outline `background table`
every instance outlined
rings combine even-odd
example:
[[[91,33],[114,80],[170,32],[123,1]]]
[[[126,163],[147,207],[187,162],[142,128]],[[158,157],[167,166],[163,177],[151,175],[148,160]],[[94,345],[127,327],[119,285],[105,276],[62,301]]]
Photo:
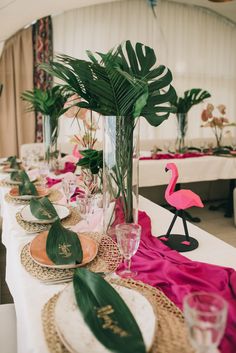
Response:
[[[175,163],[179,170],[179,176],[178,183],[186,183],[204,181],[210,181],[222,179],[227,180],[232,179],[236,179],[236,157],[205,156],[201,157],[180,159],[152,160],[139,160],[139,187],[148,187],[168,184],[170,178],[169,174],[165,172],[165,167],[167,163]]]
[[[20,262],[20,252],[23,245],[29,242],[36,235],[28,235],[17,223],[15,217],[16,212],[20,210],[22,206],[17,206],[6,203],[3,196],[7,189],[5,188],[0,188],[3,223],[2,240],[7,249],[6,280],[12,295],[14,299],[17,317],[17,325],[18,353],[47,353],[48,351],[44,337],[41,319],[41,312],[44,305],[52,296],[62,290],[66,286],[62,284],[52,285],[42,284],[25,271]],[[191,252],[185,254],[185,256],[191,259],[219,265],[232,267],[236,269],[236,249],[195,226],[189,223],[189,233],[199,241],[199,248]],[[152,233],[158,236],[165,233],[171,220],[173,215],[168,211],[161,207],[140,196],[140,209],[146,211],[152,219]],[[178,232],[182,230],[182,220],[177,220],[175,228]]]

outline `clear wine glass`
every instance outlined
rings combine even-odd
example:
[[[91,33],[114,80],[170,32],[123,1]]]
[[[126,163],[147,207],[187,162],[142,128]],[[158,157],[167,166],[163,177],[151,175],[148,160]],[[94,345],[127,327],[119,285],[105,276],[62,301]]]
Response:
[[[187,295],[184,299],[183,305],[184,309],[184,314],[188,329],[189,338],[192,345],[196,350],[197,353],[219,353],[218,346],[223,336],[225,330],[227,315],[227,303],[223,298],[215,294],[203,292],[194,292]]]
[[[71,197],[74,193],[76,189],[76,177],[74,176],[75,177],[65,178],[62,180],[62,184],[63,190],[67,200],[67,204],[69,207],[70,203],[70,199]]]
[[[88,217],[94,213],[94,200],[95,202],[94,196],[93,194],[79,193],[76,197],[76,201],[77,207],[81,217],[88,223],[86,224],[90,223],[88,221]]]
[[[129,223],[131,224],[119,224],[115,226],[115,230],[117,241],[118,247],[124,259],[124,265],[125,269],[120,271],[118,271],[118,274],[124,277],[129,278],[133,278],[137,275],[137,271],[131,271],[131,259],[132,257],[136,252],[139,246],[141,234],[141,226],[137,224],[133,223]]]

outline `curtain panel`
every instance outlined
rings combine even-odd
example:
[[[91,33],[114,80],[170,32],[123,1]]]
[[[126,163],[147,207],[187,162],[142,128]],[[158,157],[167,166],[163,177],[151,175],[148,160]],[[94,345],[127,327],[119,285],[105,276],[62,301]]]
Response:
[[[236,25],[228,21],[224,18],[204,8],[172,2],[165,0],[158,0],[155,10],[156,14],[156,19],[144,0],[128,0],[81,8],[66,12],[53,18],[54,40],[54,52],[67,54],[79,58],[86,58],[86,50],[99,51],[106,51],[128,38],[134,43],[141,42],[154,48],[158,64],[163,64],[169,67],[173,74],[173,84],[177,91],[178,95],[182,95],[184,91],[193,88],[201,88],[209,91],[212,96],[205,103],[194,106],[189,113],[189,127],[186,138],[193,138],[214,137],[210,129],[201,127],[201,113],[208,101],[216,105],[225,104],[228,118],[236,122]],[[158,128],[153,128],[142,119],[141,126],[141,139],[177,138],[177,126],[176,117],[173,115]],[[74,126],[70,127],[70,122],[63,121],[63,127],[67,125],[67,133],[73,133]],[[231,134],[235,132],[235,128],[231,128]]]
[[[34,73],[34,88],[45,90],[52,87],[53,83],[53,77],[41,69],[40,69],[39,65],[43,63],[47,63],[53,59],[53,36],[52,21],[50,16],[48,16],[38,20],[33,26],[33,45]],[[36,111],[35,115],[36,121],[35,138],[36,142],[42,142],[43,140],[42,118],[42,114]]]
[[[32,90],[33,86],[33,59],[32,36],[32,29],[31,27],[18,32],[5,42],[2,54],[0,60],[0,81],[3,85],[2,94],[0,98],[0,156],[3,157],[13,155],[19,155],[19,148],[21,144],[28,143],[32,143],[34,140],[34,133],[35,127],[34,114],[26,112],[26,105],[20,98],[21,93],[25,90]]]

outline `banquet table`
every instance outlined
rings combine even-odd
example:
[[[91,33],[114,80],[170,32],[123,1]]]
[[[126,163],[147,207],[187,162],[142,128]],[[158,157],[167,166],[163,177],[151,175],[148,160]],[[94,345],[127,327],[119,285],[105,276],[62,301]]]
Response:
[[[44,336],[41,317],[41,312],[44,305],[52,296],[62,290],[66,284],[49,285],[43,284],[26,272],[20,261],[20,252],[23,246],[31,240],[36,235],[29,235],[16,223],[15,214],[23,207],[7,203],[4,196],[8,189],[1,186],[0,190],[1,206],[1,213],[3,218],[2,241],[7,250],[6,267],[6,281],[14,300],[17,318],[17,339],[18,353],[49,353]],[[190,259],[218,265],[230,267],[236,269],[236,249],[210,234],[189,223],[189,233],[199,241],[199,247],[194,251],[185,253],[185,256]],[[165,233],[171,220],[173,215],[165,209],[140,196],[140,210],[144,210],[150,217],[152,222],[152,233],[157,236]],[[182,230],[182,222],[178,218],[175,228],[178,232]],[[0,174],[0,178],[4,177]]]
[[[230,157],[216,156],[202,156],[202,157],[175,159],[162,159],[158,160],[148,159],[139,161],[139,187],[148,187],[160,185],[166,185],[169,181],[169,177],[168,173],[165,173],[165,165],[170,162],[176,164],[179,170],[179,176],[178,183],[184,183],[219,180],[220,179],[227,180],[232,179],[236,179],[236,158],[231,156]]]

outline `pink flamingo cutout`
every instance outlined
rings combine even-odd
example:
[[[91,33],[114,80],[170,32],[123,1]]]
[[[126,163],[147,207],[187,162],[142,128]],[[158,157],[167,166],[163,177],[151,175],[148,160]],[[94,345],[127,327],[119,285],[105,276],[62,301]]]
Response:
[[[184,228],[185,232],[186,240],[182,241],[181,244],[186,245],[190,245],[191,239],[194,239],[189,237],[186,220],[185,219],[183,210],[187,209],[194,206],[197,207],[204,207],[204,206],[199,196],[190,190],[181,190],[175,191],[175,187],[179,176],[177,166],[173,163],[167,163],[165,170],[166,172],[171,170],[172,176],[168,186],[167,187],[165,193],[165,198],[168,203],[176,209],[175,215],[167,232],[166,236],[161,236],[160,239],[166,242],[169,240],[170,233],[172,229],[177,218],[178,214],[181,214],[183,221]]]

